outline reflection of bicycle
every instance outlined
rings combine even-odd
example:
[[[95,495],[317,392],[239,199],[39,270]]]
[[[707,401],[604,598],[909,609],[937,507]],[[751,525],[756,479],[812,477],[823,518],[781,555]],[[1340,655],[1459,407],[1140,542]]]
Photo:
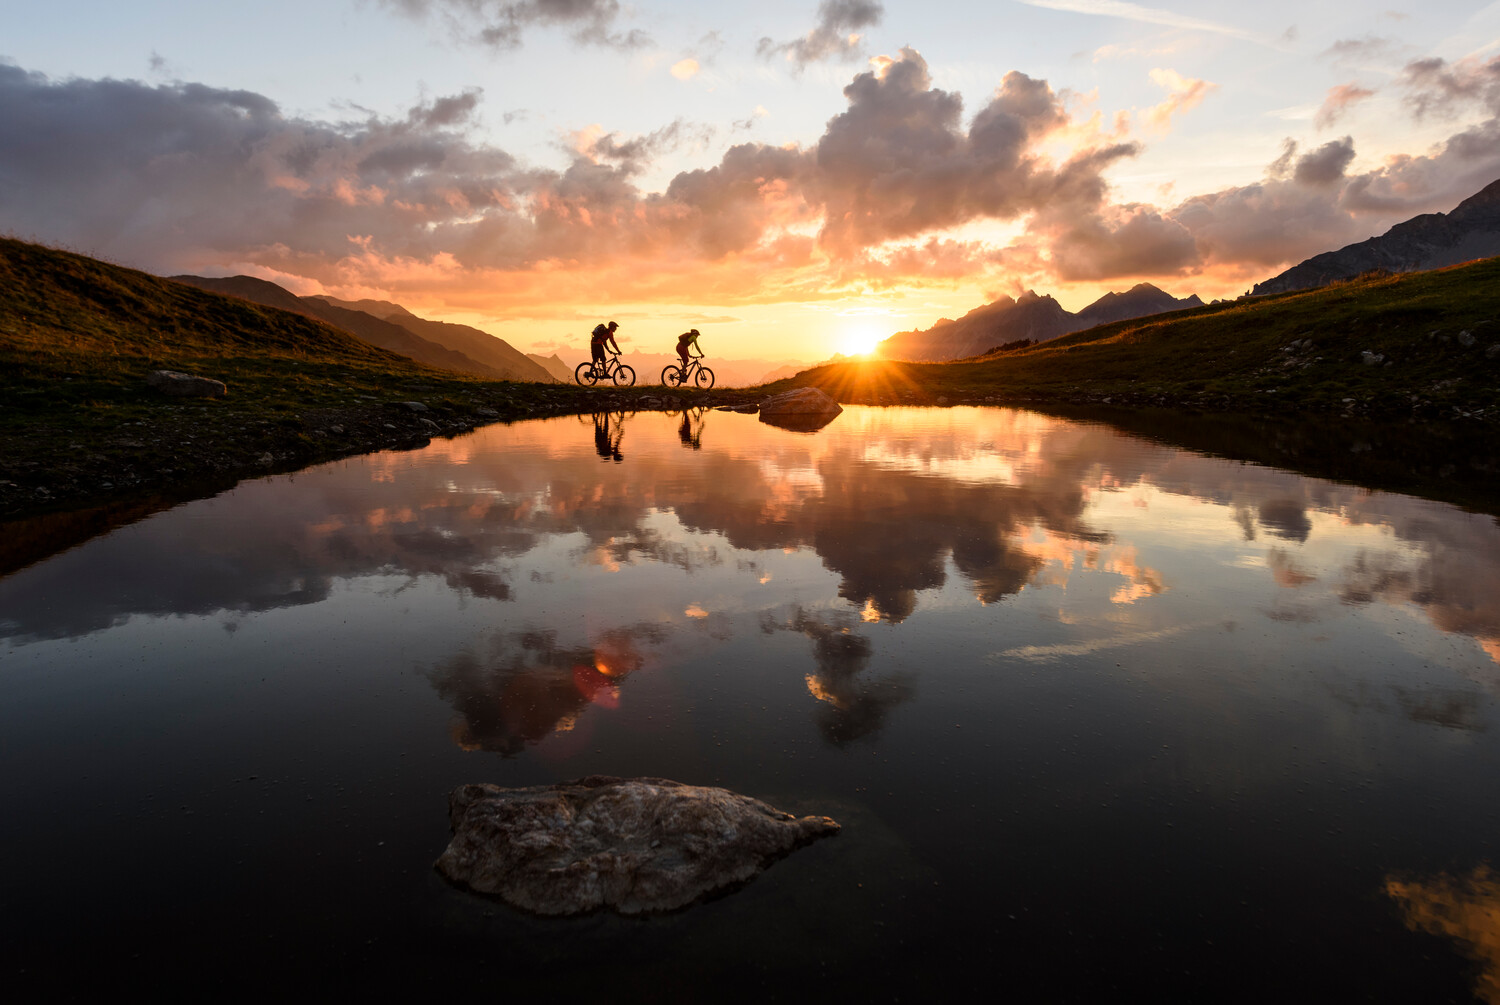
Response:
[[[663,369],[661,379],[663,384],[670,387],[679,387],[692,380],[698,388],[708,389],[713,386],[715,378],[712,370],[701,364],[700,358],[694,358],[686,366],[670,364]]]
[[[635,371],[630,366],[620,363],[618,353],[612,353],[603,364],[597,364],[592,360],[579,364],[575,371],[575,380],[580,385],[588,386],[604,380],[612,380],[616,386],[633,386],[636,379]]]

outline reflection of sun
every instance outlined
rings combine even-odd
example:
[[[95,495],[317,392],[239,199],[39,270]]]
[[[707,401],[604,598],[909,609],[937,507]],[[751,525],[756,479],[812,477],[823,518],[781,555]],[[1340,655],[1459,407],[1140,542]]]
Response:
[[[838,351],[847,356],[862,356],[871,353],[879,342],[892,333],[885,330],[880,318],[859,318],[846,322],[839,337]]]

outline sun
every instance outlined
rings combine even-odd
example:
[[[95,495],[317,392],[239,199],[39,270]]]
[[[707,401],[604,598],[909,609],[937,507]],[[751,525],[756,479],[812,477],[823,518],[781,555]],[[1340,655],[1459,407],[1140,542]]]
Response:
[[[866,317],[849,321],[844,326],[838,340],[838,351],[847,356],[864,356],[873,352],[878,344],[892,333],[886,330],[880,320]]]

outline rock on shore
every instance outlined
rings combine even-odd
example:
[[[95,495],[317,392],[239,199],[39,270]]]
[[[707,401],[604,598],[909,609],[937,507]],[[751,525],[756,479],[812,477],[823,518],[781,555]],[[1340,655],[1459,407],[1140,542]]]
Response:
[[[527,788],[505,788],[488,784],[462,785],[450,794],[450,822],[455,836],[434,865],[449,881],[501,898],[516,907],[546,915],[576,914],[606,907],[625,914],[670,910],[688,905],[706,893],[750,879],[779,857],[816,838],[837,833],[841,826],[829,817],[795,817],[753,798],[720,788],[692,786],[665,779],[591,776],[571,782]]]
[[[759,409],[761,421],[782,427],[808,431],[820,428],[842,412],[842,406],[819,388],[805,387],[769,398],[761,402]]]

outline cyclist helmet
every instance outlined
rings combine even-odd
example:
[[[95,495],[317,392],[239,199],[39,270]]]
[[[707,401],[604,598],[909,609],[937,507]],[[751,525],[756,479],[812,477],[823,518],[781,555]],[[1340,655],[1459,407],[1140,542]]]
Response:
[[[618,323],[614,321],[609,321],[607,327],[612,331],[619,327]]]

